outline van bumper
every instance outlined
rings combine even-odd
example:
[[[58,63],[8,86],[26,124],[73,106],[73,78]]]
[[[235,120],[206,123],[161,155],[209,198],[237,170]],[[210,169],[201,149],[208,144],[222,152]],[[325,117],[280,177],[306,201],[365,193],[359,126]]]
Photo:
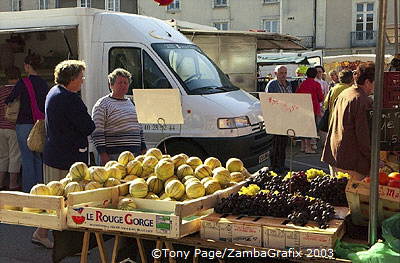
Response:
[[[259,132],[244,136],[236,137],[202,138],[191,138],[200,146],[201,146],[208,156],[213,156],[218,158],[223,164],[230,158],[235,157],[241,159],[247,169],[252,170],[259,165],[265,166],[267,161],[269,159],[272,147],[272,135],[268,134],[264,130]]]

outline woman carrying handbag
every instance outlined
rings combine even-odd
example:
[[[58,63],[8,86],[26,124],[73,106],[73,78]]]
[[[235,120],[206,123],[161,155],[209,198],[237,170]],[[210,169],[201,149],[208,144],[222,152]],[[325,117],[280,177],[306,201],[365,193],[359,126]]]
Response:
[[[49,88],[45,80],[38,76],[37,71],[36,71],[40,63],[40,56],[33,54],[29,54],[25,57],[24,64],[24,69],[29,76],[23,80],[18,81],[10,95],[6,100],[6,104],[10,103],[19,98],[20,102],[20,107],[17,120],[16,121],[16,128],[17,138],[21,154],[22,168],[22,188],[23,192],[30,192],[30,190],[35,184],[43,182],[42,163],[42,158],[40,153],[31,151],[28,147],[27,143],[27,139],[37,119],[44,118],[44,116],[39,115],[44,113],[45,98],[49,90]],[[26,83],[32,83],[32,88],[30,93]],[[36,101],[31,103],[32,94]]]

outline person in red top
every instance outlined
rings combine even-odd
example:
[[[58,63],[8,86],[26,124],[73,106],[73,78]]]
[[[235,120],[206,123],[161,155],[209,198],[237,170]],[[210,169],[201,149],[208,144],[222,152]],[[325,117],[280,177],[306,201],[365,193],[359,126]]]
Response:
[[[307,79],[302,82],[296,92],[297,93],[302,93],[311,94],[312,101],[314,114],[316,123],[321,114],[321,108],[320,104],[324,99],[324,94],[323,96],[321,85],[313,79],[317,76],[317,72],[316,68],[308,68],[306,73]],[[301,149],[305,151],[305,153],[316,153],[316,151],[312,149],[311,144],[311,139],[302,139],[302,145]]]
[[[21,75],[19,68],[12,66],[5,69],[4,73],[8,84],[0,87],[0,157],[0,190],[6,190],[5,181],[8,172],[9,174],[9,190],[20,190],[20,186],[18,184],[19,173],[21,168],[21,156],[18,144],[15,128],[16,124],[5,119],[5,109],[6,107],[5,100],[10,94],[18,80],[20,79]]]

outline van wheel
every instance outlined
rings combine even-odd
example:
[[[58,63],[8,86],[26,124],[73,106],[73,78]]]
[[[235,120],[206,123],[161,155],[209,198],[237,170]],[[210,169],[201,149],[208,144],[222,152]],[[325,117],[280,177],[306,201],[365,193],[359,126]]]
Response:
[[[182,141],[177,141],[167,142],[166,146],[168,154],[172,156],[177,154],[184,153],[190,157],[191,156],[196,156],[203,160],[207,157],[207,153],[198,145],[194,142],[192,141],[180,140]],[[162,144],[160,144],[160,149],[164,149]]]

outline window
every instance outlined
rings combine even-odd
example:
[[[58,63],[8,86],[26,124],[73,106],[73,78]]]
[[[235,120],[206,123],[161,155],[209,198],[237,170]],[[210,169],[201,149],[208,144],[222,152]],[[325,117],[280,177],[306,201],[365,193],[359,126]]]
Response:
[[[167,11],[178,10],[180,10],[180,0],[174,0],[171,4],[167,6]]]
[[[91,0],[80,0],[81,4],[80,2],[80,7],[91,7]]]
[[[374,37],[373,31],[374,29],[374,3],[357,3],[356,8],[356,40],[372,40]]]
[[[276,3],[277,3],[281,0],[263,0],[263,3],[265,4]]]
[[[277,33],[280,32],[279,24],[280,24],[279,20],[263,20],[263,29],[267,32]]]
[[[172,88],[169,82],[157,65],[147,53],[142,50],[138,48],[124,47],[119,47],[117,48],[112,48],[109,53],[109,73],[118,68],[122,68],[128,70],[132,75],[132,81],[129,88],[128,94],[132,96],[132,89],[161,89]],[[142,63],[143,65],[143,72],[142,69]]]
[[[22,0],[12,0],[11,3],[11,11],[22,11]]]
[[[213,25],[215,27],[219,30],[228,30],[229,28],[229,23],[227,22],[214,22]]]
[[[47,9],[49,8],[48,4],[48,0],[39,0],[39,9]]]
[[[214,7],[226,7],[227,5],[227,0],[212,0],[214,1],[213,4],[214,2]]]
[[[105,9],[111,11],[120,11],[120,0],[105,0]]]

